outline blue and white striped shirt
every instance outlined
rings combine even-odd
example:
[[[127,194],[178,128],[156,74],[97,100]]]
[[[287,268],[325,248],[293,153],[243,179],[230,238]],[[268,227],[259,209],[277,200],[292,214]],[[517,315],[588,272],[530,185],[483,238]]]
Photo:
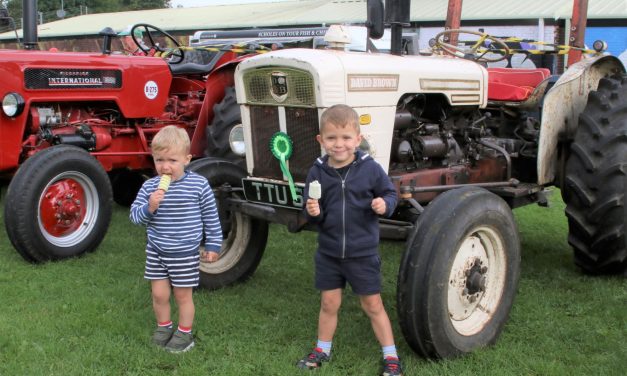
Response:
[[[158,188],[160,176],[153,177],[144,183],[131,207],[130,219],[133,223],[147,226],[148,247],[161,254],[181,256],[197,254],[204,235],[206,251],[220,252],[223,237],[213,191],[204,177],[194,172],[187,171],[181,179],[172,182],[157,210],[151,214],[148,209],[150,195]]]

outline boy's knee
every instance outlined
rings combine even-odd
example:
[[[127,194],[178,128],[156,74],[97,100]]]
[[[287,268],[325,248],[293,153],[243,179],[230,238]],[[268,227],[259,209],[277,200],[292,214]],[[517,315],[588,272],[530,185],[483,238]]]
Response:
[[[371,296],[369,297],[365,297],[361,299],[361,305],[363,310],[370,316],[379,314],[384,312],[384,307],[382,301],[379,297]]]
[[[172,290],[174,290],[174,295],[177,302],[184,302],[191,301],[192,299],[192,292],[193,294],[192,288],[176,288],[176,287]]]
[[[165,304],[169,303],[169,298],[170,298],[169,294],[163,292],[157,291],[153,291],[152,294],[152,298],[154,303],[161,304]]]
[[[334,312],[338,311],[341,303],[341,300],[337,299],[333,297],[328,297],[326,298],[322,298],[321,301],[321,309],[326,312]]]

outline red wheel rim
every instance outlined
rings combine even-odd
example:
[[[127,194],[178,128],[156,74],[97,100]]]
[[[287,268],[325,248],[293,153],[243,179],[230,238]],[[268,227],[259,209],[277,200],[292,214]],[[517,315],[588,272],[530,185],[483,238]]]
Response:
[[[85,219],[87,209],[85,204],[86,200],[85,190],[77,180],[69,178],[65,178],[57,181],[48,186],[41,199],[39,205],[40,222],[44,230],[53,237],[62,237],[71,234],[80,228]]]

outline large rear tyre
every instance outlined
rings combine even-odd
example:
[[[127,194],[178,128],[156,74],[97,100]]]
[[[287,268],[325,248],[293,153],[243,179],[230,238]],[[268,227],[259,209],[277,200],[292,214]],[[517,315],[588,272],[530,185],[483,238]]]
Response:
[[[110,172],[109,175],[113,191],[113,200],[119,205],[127,207],[131,206],[143,184],[149,177],[137,171],[126,169],[119,169]]]
[[[227,87],[225,90],[225,95],[223,99],[220,103],[213,105],[214,117],[212,122],[208,128],[208,148],[207,153],[209,157],[216,157],[225,159],[234,163],[241,167],[245,167],[245,157],[234,153],[230,146],[231,142],[232,132],[235,127],[241,128],[242,123],[241,118],[240,108],[236,100],[236,95],[234,87]],[[243,150],[243,141],[239,141],[238,144]]]
[[[627,75],[623,74],[608,78],[601,79],[597,91],[591,92],[585,109],[580,116],[578,129],[574,141],[571,146],[571,154],[566,164],[565,175],[565,182],[562,192],[569,224],[569,243],[573,247],[575,263],[585,271],[593,274],[618,273],[627,274],[627,203],[624,198],[627,187]]]
[[[18,252],[28,261],[37,262],[62,259],[76,256],[95,250],[105,236],[111,219],[112,201],[112,191],[108,176],[98,161],[84,150],[73,146],[59,145],[40,151],[30,158],[21,166],[9,185],[5,207],[5,224],[10,241]]]
[[[253,218],[238,212],[229,210],[228,197],[243,198],[240,190],[234,189],[242,186],[241,179],[246,176],[246,172],[240,167],[228,161],[215,158],[205,158],[191,162],[189,169],[198,173],[206,178],[213,189],[217,204],[224,237],[222,248],[219,260],[213,263],[200,262],[200,286],[209,289],[218,289],[247,279],[252,276],[259,264],[266,246],[268,231],[268,222]]]
[[[411,348],[420,355],[431,358],[448,358],[457,356],[494,343],[500,334],[509,315],[516,292],[520,271],[520,247],[516,224],[510,208],[502,199],[484,189],[469,187],[449,191],[440,195],[427,206],[417,222],[415,232],[410,238],[400,266],[397,290],[397,306],[399,321],[403,334]]]

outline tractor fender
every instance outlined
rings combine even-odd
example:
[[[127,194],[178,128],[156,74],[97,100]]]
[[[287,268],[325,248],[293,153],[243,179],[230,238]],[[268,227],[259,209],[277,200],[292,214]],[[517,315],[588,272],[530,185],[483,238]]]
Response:
[[[619,58],[607,55],[586,59],[574,64],[563,74],[549,91],[544,98],[537,161],[538,184],[543,185],[555,183],[558,172],[558,142],[567,142],[573,139],[578,123],[579,116],[585,107],[588,99],[589,92],[597,89],[599,81],[602,77],[626,71]]]
[[[204,156],[207,148],[207,137],[206,128],[213,120],[214,115],[213,110],[213,106],[223,100],[225,93],[225,88],[234,86],[234,72],[236,67],[244,57],[240,57],[229,61],[217,67],[208,75],[205,83],[206,93],[197,123],[197,126],[191,141],[191,153],[195,156]]]

